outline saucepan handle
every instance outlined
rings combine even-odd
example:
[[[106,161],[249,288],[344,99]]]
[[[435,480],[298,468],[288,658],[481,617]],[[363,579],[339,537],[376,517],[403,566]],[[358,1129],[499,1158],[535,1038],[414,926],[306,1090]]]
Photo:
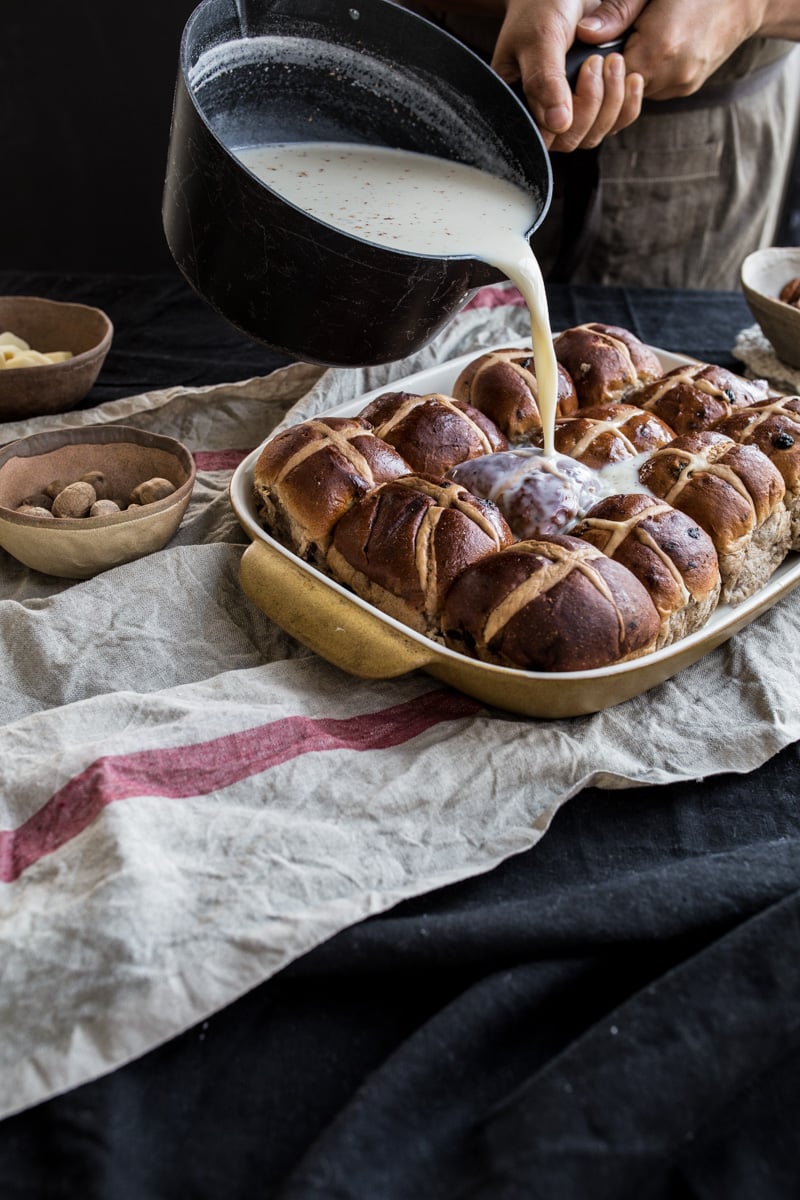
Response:
[[[620,37],[600,45],[592,45],[578,41],[574,42],[567,54],[565,62],[565,69],[567,80],[570,86],[574,90],[576,85],[579,72],[582,65],[590,56],[598,54],[602,57],[606,57],[614,52],[622,52],[626,43],[630,30]],[[510,85],[517,98],[527,106],[527,100],[521,82],[518,81]]]
[[[599,45],[594,45],[579,41],[574,42],[567,54],[565,62],[566,76],[571,88],[575,87],[578,74],[582,65],[591,56],[597,54],[604,58],[615,52],[622,52],[628,37],[628,31],[620,37]]]

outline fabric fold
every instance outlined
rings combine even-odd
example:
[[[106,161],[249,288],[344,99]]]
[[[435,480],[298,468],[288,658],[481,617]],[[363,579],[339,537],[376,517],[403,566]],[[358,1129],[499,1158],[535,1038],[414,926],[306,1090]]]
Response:
[[[116,422],[142,426],[184,440],[196,457],[199,481],[177,537],[163,551],[79,583],[35,575],[4,555],[0,602],[0,975],[0,1117],[111,1070],[203,1020],[340,930],[406,899],[483,872],[540,841],[561,805],[587,785],[620,789],[751,770],[800,736],[794,669],[785,648],[796,640],[800,595],[789,595],[737,637],[673,679],[620,707],[573,720],[533,721],[492,710],[418,672],[388,682],[352,678],[293,642],[248,601],[238,583],[238,565],[247,539],[230,506],[226,490],[234,467],[277,426],[325,411],[447,358],[526,337],[526,315],[512,300],[507,306],[476,305],[455,320],[436,343],[406,362],[367,370],[326,370],[301,364],[236,384],[137,395],[79,412],[0,427],[2,442],[47,426]]]

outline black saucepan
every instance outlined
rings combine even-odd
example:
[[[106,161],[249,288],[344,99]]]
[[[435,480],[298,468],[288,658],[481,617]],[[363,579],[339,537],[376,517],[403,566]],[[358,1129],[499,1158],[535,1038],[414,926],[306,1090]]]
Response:
[[[293,357],[324,364],[369,365],[397,360],[426,345],[463,305],[475,288],[502,278],[494,268],[465,257],[436,258],[406,254],[361,241],[312,218],[259,182],[230,150],[273,141],[331,141],[371,143],[440,156],[472,165],[519,183],[534,199],[539,227],[550,202],[552,179],[548,154],[528,110],[485,62],[434,24],[386,0],[247,0],[247,22],[241,20],[236,0],[203,0],[187,22],[182,39],[163,204],[164,231],[172,254],[185,277],[216,310],[247,334]]]

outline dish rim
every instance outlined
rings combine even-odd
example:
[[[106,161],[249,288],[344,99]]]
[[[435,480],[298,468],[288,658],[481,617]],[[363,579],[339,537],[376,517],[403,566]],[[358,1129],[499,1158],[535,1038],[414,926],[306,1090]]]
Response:
[[[708,654],[739,629],[755,611],[759,615],[800,582],[800,554],[791,550],[765,585],[738,605],[722,604],[717,607],[702,627],[683,638],[652,652],[602,667],[576,671],[538,671],[489,663],[454,650],[383,612],[301,558],[271,535],[258,523],[252,492],[252,481],[255,464],[264,447],[293,423],[281,423],[235,469],[229,485],[229,499],[238,520],[252,541],[259,540],[308,573],[311,578],[327,587],[366,613],[430,651],[435,657],[504,677],[534,684],[596,682],[652,667],[686,655],[708,641]],[[432,377],[455,378],[461,369],[480,355],[506,348],[528,348],[530,343],[515,336],[469,352],[422,369],[361,394],[351,400],[298,421],[356,415],[372,400],[388,391],[415,391],[415,385],[425,384],[424,394],[435,392],[449,394],[444,385],[426,386]],[[692,357],[650,346],[659,357],[665,370],[700,361]]]

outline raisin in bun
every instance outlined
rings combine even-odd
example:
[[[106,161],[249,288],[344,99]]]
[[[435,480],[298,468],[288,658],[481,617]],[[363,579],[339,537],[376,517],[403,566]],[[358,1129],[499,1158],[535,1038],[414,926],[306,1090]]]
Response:
[[[599,501],[570,532],[627,567],[646,588],[659,613],[661,624],[657,642],[659,648],[683,637],[704,625],[718,601],[721,583],[717,554],[710,536],[687,515],[664,502],[642,493],[612,495]]]
[[[670,445],[654,452],[640,467],[639,480],[652,494],[685,513],[709,534],[717,552],[722,582],[721,599],[734,604],[741,602],[765,583],[788,551],[790,531],[789,514],[783,501],[785,486],[778,470],[756,446],[743,446],[713,430],[677,437]]]
[[[507,451],[481,457],[453,468],[449,476],[474,494],[496,503],[516,537],[524,538],[562,532],[591,506],[600,495],[600,479],[587,467],[567,455],[545,455],[541,449],[530,447],[518,447]]]
[[[747,406],[767,397],[768,387],[766,380],[749,381],[722,367],[709,364],[679,366],[658,380],[634,390],[628,397],[629,402],[659,417],[680,435],[714,427],[715,423],[739,407]]]
[[[538,405],[538,388],[532,349],[505,348],[485,353],[471,362],[461,371],[452,388],[453,396],[473,406],[487,415],[513,444],[528,439],[533,431],[541,430],[542,423]],[[573,382],[567,371],[558,365],[556,415],[568,415],[577,409],[578,401]]]
[[[662,364],[654,351],[628,330],[616,326],[597,323],[590,323],[571,327],[555,337],[554,344],[556,357],[572,378],[581,407],[623,401],[630,390],[659,377],[663,372]]]
[[[442,626],[445,642],[451,648],[495,664],[539,671],[573,671],[606,667],[654,650],[660,625],[659,615],[645,588],[627,568],[578,538],[556,535],[550,538],[525,540],[484,559],[463,571],[452,585],[443,607]]]
[[[512,542],[512,534],[496,506],[471,495],[455,483],[409,475],[382,485],[351,507],[337,524],[326,562],[332,575],[369,603],[420,632],[437,636],[442,602],[451,583],[466,566]]]
[[[506,438],[489,418],[469,404],[438,393],[419,395],[403,392],[387,392],[370,402],[359,415],[373,425],[375,434],[394,447],[416,473],[441,476],[457,463],[508,447]]]
[[[590,406],[580,410],[577,415],[556,420],[554,432],[554,447],[557,452],[570,456],[595,469],[624,461],[668,444],[676,434],[663,420],[630,404]]]
[[[790,514],[791,530],[791,549],[800,550],[800,396],[784,396],[760,402],[748,408],[740,408],[716,424],[715,430],[741,444],[757,446],[771,461],[781,474],[786,488],[784,502]]]
[[[394,448],[375,436],[368,422],[359,418],[311,419],[284,430],[265,445],[254,467],[254,495],[259,518],[272,533],[302,557],[311,561],[320,561],[328,547],[334,525],[352,503],[380,484],[410,472],[410,468]]]

